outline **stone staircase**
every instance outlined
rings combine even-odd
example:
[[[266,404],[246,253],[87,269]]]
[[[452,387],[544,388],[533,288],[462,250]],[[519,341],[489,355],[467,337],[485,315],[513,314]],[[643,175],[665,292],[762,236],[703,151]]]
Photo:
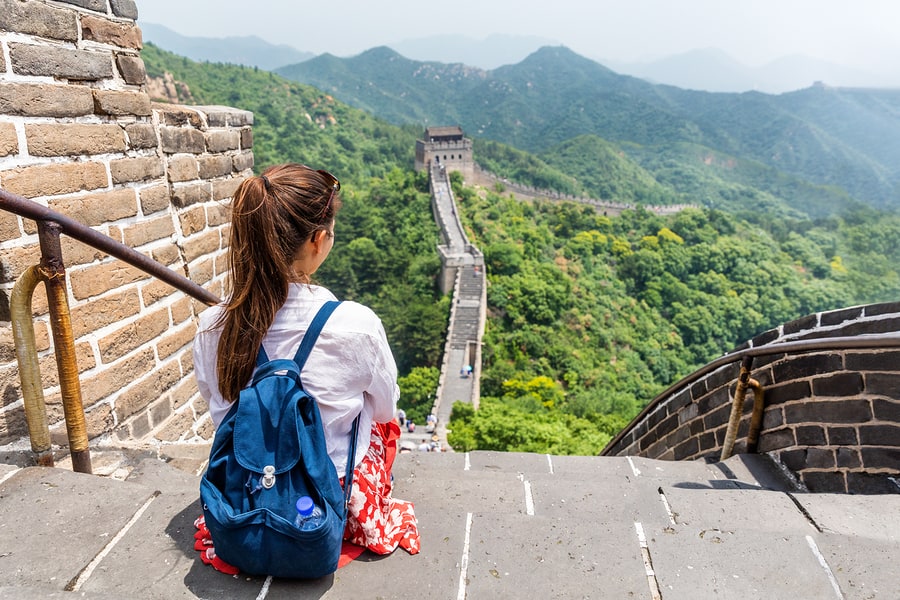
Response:
[[[414,557],[400,551],[384,558],[367,553],[332,576],[312,581],[273,580],[257,576],[226,576],[201,563],[193,549],[193,520],[199,515],[198,482],[207,449],[204,445],[95,452],[94,463],[110,476],[76,474],[61,468],[26,467],[27,455],[0,455],[0,598],[172,599],[189,598],[438,598],[442,599],[553,598],[661,598],[886,599],[900,598],[900,585],[893,574],[900,557],[900,495],[864,496],[799,493],[766,456],[741,455],[722,463],[656,461],[636,458],[572,457],[492,452],[400,454],[395,465],[395,496],[415,502],[423,551]]]

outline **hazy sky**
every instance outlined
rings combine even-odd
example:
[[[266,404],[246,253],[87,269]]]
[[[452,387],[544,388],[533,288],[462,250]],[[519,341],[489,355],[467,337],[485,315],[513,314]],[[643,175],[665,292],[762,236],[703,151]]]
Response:
[[[440,34],[461,34],[480,40],[493,33],[538,36],[551,40],[589,58],[633,62],[653,59],[701,48],[718,47],[748,66],[758,66],[785,55],[800,54],[871,71],[900,73],[900,0],[452,0],[448,1],[420,0],[332,0],[313,3],[305,0],[137,0],[139,20],[163,25],[183,35],[209,37],[256,35],[272,43],[286,43],[302,51],[350,56],[376,46]]]

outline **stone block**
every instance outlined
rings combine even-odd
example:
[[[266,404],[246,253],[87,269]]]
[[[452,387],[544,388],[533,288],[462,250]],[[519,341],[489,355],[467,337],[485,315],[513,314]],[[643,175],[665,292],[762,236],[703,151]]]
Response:
[[[828,444],[834,446],[856,446],[859,442],[856,427],[844,426],[828,426]]]
[[[18,135],[14,123],[0,123],[0,157],[13,155],[18,153]]]
[[[0,89],[0,114],[35,117],[49,117],[62,118],[89,115],[94,111],[93,98],[90,87],[79,85],[66,85],[4,82]]]
[[[212,182],[212,199],[218,201],[228,201],[232,199],[236,190],[244,180],[244,177],[233,177],[231,178],[216,180]]]
[[[171,238],[175,232],[174,225],[171,218],[167,215],[158,217],[130,225],[123,230],[123,242],[130,247],[135,248],[148,243]]]
[[[238,150],[240,146],[240,132],[236,130],[223,130],[219,129],[206,132],[208,152],[221,153],[229,151]]]
[[[132,382],[140,379],[152,370],[155,364],[155,360],[152,348],[148,348],[138,353],[119,361],[115,364],[109,366],[93,376],[82,378],[82,390],[85,403],[91,405],[123,389]]]
[[[170,182],[177,183],[196,180],[199,176],[199,167],[197,158],[189,154],[183,154],[170,157],[167,163],[167,175]]]
[[[188,210],[178,213],[182,234],[185,236],[190,236],[206,229],[206,212],[203,206],[196,206]],[[191,259],[186,259],[189,263]]]
[[[796,445],[793,431],[788,428],[783,428],[778,430],[764,431],[761,433],[758,446],[758,452],[763,453],[784,448],[789,448]]]
[[[107,44],[129,49],[138,50],[142,49],[142,37],[141,30],[133,23],[126,23],[90,15],[81,15],[81,22],[82,35],[84,40]]]
[[[149,307],[163,299],[167,298],[176,292],[175,288],[161,280],[153,279],[140,288],[141,295],[143,300],[144,306]]]
[[[181,256],[177,247],[173,245],[164,245],[151,250],[151,257],[157,262],[164,265],[169,266],[180,262]]]
[[[170,312],[173,325],[176,325],[187,321],[194,316],[192,309],[192,300],[189,296],[186,296],[170,305]]]
[[[867,394],[879,395],[894,399],[900,399],[900,373],[868,373],[865,376],[866,388]]]
[[[130,148],[135,149],[145,149],[156,148],[159,144],[159,140],[156,129],[151,123],[133,123],[125,126],[125,130]]]
[[[238,154],[233,157],[234,165],[234,170],[239,173],[244,171],[251,170],[254,165],[254,156],[252,151],[245,151]]]
[[[138,9],[135,0],[110,0],[110,5],[115,16],[134,20],[138,20]]]
[[[19,0],[0,0],[0,30],[8,31],[45,38],[75,43],[78,39],[78,31],[76,15],[73,11],[55,7],[43,2],[32,0],[23,1]]]
[[[171,356],[180,350],[191,344],[196,333],[196,327],[192,324],[187,325],[171,331],[159,339],[157,343],[157,349],[160,361]]]
[[[124,152],[126,148],[124,130],[117,124],[83,124],[55,123],[53,124],[26,124],[25,129],[29,154],[40,157],[48,157],[118,153]]]
[[[137,215],[137,199],[133,188],[125,188],[104,192],[98,192],[70,198],[55,199],[50,202],[50,208],[73,218],[90,227],[98,227],[117,220]]]
[[[842,472],[805,471],[799,474],[801,480],[811,493],[845,493],[847,489],[845,474]]]
[[[110,161],[110,170],[113,184],[118,184],[143,181],[160,178],[165,175],[163,163],[158,157],[152,156],[147,157],[127,158]]]
[[[866,423],[872,421],[873,417],[870,401],[864,400],[835,400],[833,401],[811,401],[790,405],[784,407],[785,418],[787,423],[824,423],[837,424]]]
[[[225,106],[195,106],[194,109],[205,114],[209,127],[241,127],[253,125],[253,114],[251,111],[243,110]]]
[[[151,404],[147,412],[149,413],[151,425],[153,427],[157,427],[161,424],[173,414],[171,399],[167,393],[162,398]]]
[[[199,159],[199,176],[201,179],[208,180],[226,176],[232,172],[233,166],[233,161],[230,155],[213,155],[211,156],[204,156]]]
[[[169,326],[169,315],[166,309],[158,309],[149,314],[140,316],[138,319],[127,324],[111,334],[104,337],[98,341],[101,358],[104,363],[110,363],[130,353],[139,347],[161,335]]]
[[[144,215],[149,215],[169,208],[170,204],[169,189],[168,185],[164,184],[143,188],[138,191],[141,210]]]
[[[198,393],[196,381],[193,377],[184,377],[171,391],[172,406],[174,410],[178,410],[182,407],[190,403],[191,399],[195,397]]]
[[[218,202],[207,206],[207,222],[210,227],[222,225],[230,222],[231,212],[231,208],[230,204],[220,203]]]
[[[863,389],[863,379],[860,373],[854,372],[845,372],[816,378],[812,380],[813,395],[819,397],[851,397],[859,395]]]
[[[37,265],[40,261],[40,250],[37,244],[27,246],[7,248],[0,255],[0,283],[14,283],[24,270],[31,266]]]
[[[202,256],[216,252],[219,248],[219,235],[217,231],[209,231],[202,234],[199,234],[190,238],[184,242],[184,257],[186,262],[190,263]]]
[[[92,11],[105,13],[107,10],[106,0],[60,0],[68,4],[69,4]]]
[[[139,91],[123,91],[93,90],[94,110],[97,114],[119,116],[136,116],[143,117],[152,115],[149,95]]]
[[[142,85],[147,82],[146,71],[144,63],[139,55],[125,54],[116,54],[116,64],[119,72],[125,82],[131,85]]]
[[[102,260],[108,256],[106,253],[67,236],[62,236],[60,240],[63,258],[67,268],[90,264]]]
[[[153,102],[150,107],[159,114],[160,125],[179,128],[183,126],[189,126],[194,129],[200,129],[205,126],[204,122],[199,113],[191,107],[179,105],[157,102]]]
[[[243,127],[241,130],[240,146],[242,150],[247,150],[253,147],[253,133],[251,127]]]
[[[205,182],[201,183],[196,183],[177,185],[173,186],[171,199],[174,206],[180,209],[199,203],[205,203],[211,200],[210,196],[211,192],[210,185]]]
[[[110,324],[122,321],[139,313],[141,308],[137,289],[132,287],[116,293],[81,304],[71,308],[71,317],[74,335],[75,339],[87,334],[98,330]]]
[[[197,284],[202,285],[210,281],[213,276],[213,264],[212,260],[208,259],[202,261],[195,265],[191,265],[189,269],[189,278]]]
[[[155,401],[170,387],[180,380],[180,369],[177,363],[171,362],[145,376],[132,387],[122,392],[115,404],[115,412],[120,422],[148,406]]]
[[[876,425],[864,425],[859,427],[859,435],[860,445],[867,446],[887,446],[900,447],[900,424],[878,424]]]
[[[135,267],[117,259],[110,262],[98,264],[71,271],[69,275],[73,295],[77,300],[82,300],[100,295],[114,289],[149,278],[150,275]]]
[[[170,154],[186,153],[195,154],[201,154],[206,151],[205,138],[201,131],[194,129],[179,127],[160,127],[160,134],[161,144],[164,152]]]
[[[50,46],[15,43],[10,42],[9,46],[11,66],[14,73],[20,75],[43,76],[74,81],[96,81],[113,78],[112,64],[107,53]]]
[[[5,240],[12,240],[20,237],[22,234],[19,224],[19,217],[12,213],[5,211],[0,211],[0,239]]]
[[[184,439],[192,429],[194,419],[191,411],[185,410],[172,417],[156,435],[159,440],[172,442]]]
[[[0,171],[0,183],[5,191],[30,198],[68,194],[105,187],[109,184],[106,169],[103,164],[92,162],[82,162],[78,163],[57,163],[33,166],[4,171]]]

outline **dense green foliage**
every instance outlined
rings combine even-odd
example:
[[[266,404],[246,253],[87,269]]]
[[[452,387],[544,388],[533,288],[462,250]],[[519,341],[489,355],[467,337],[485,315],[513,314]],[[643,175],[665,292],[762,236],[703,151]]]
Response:
[[[462,403],[454,407],[449,441],[458,448],[594,454],[665,386],[765,329],[813,312],[855,304],[896,300],[900,295],[900,216],[852,204],[843,190],[813,185],[754,160],[735,159],[700,144],[612,144],[593,134],[562,138],[538,157],[494,141],[475,140],[478,158],[501,176],[574,194],[592,190],[606,199],[644,203],[675,201],[726,209],[690,209],[664,219],[640,208],[609,218],[576,203],[519,202],[499,191],[464,187],[458,173],[452,177],[460,215],[471,239],[484,252],[489,285],[480,411]],[[436,291],[438,233],[432,218],[425,175],[410,172],[418,127],[395,127],[345,105],[322,92],[255,69],[194,63],[147,45],[143,55],[150,76],[172,73],[186,103],[230,105],[254,111],[254,150],[258,169],[288,159],[330,169],[342,182],[343,207],[336,225],[337,244],[316,277],[339,296],[370,305],[382,318],[400,369],[401,405],[417,423],[432,409],[450,300]],[[664,131],[690,130],[684,121],[675,120]]]

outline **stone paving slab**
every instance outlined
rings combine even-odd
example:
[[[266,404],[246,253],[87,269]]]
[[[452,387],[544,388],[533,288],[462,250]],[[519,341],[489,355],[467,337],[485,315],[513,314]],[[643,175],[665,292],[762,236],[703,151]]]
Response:
[[[125,485],[119,481],[52,468],[30,467],[19,471],[0,485],[0,499],[4,508],[0,511],[0,545],[2,556],[2,585],[12,586],[38,584],[62,589],[86,567],[152,495],[153,491],[138,485]]]
[[[693,600],[709,598],[720,600],[746,600],[750,598],[766,598],[792,600],[829,600],[838,598],[824,569],[802,535],[773,535],[769,532],[749,531],[745,529],[726,530],[691,527],[645,530],[654,571],[664,600]]]
[[[894,600],[900,597],[900,580],[897,575],[897,568],[900,561],[900,552],[896,543],[890,544],[883,541],[824,533],[817,533],[812,535],[818,549],[831,570],[845,599],[850,600],[868,600],[877,599]],[[896,531],[898,521],[887,527]]]
[[[856,536],[900,544],[900,494],[870,495],[814,494],[795,494],[795,498],[809,514],[811,518],[823,531],[851,536]],[[898,598],[900,598],[900,579],[898,581]]]
[[[780,534],[806,535],[815,532],[815,528],[786,493],[763,490],[749,490],[741,489],[719,490],[687,489],[665,486],[662,489],[675,521],[681,525],[705,528],[731,529],[747,529],[774,532]],[[760,507],[765,507],[765,512],[760,511]]]

